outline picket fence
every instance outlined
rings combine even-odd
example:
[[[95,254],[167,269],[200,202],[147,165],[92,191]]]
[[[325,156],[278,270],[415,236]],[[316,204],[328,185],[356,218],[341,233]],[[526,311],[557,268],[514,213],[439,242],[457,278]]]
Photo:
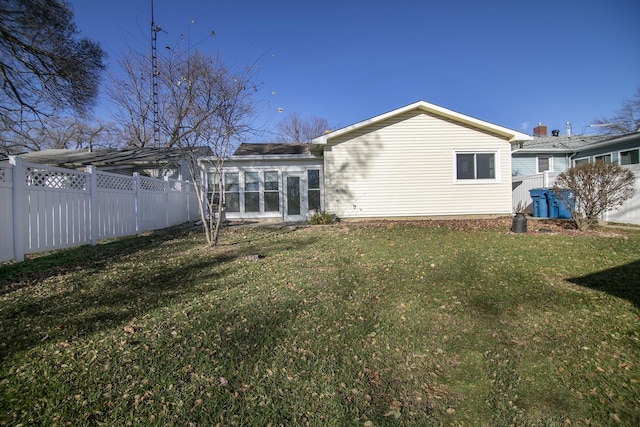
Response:
[[[559,173],[546,172],[541,174],[526,176],[512,176],[512,200],[514,208],[521,202],[529,207],[529,213],[531,213],[531,206],[533,202],[529,194],[529,189],[552,187]],[[636,224],[640,225],[640,165],[629,165],[628,168],[636,175],[635,189],[635,193],[633,197],[625,202],[625,204],[618,210],[606,212],[602,217],[602,221],[631,224]]]
[[[80,171],[27,163],[15,156],[7,162],[0,163],[0,261],[14,260],[21,261],[29,254],[96,243],[100,239],[133,235],[199,219],[199,203],[192,183],[180,181],[156,179],[138,175],[130,176],[104,172],[90,166],[86,171]]]

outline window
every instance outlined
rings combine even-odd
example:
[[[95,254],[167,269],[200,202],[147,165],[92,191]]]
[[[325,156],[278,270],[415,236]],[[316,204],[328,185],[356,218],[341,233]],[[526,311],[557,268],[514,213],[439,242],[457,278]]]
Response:
[[[601,161],[607,163],[611,163],[611,154],[605,154],[607,155],[595,156],[594,159],[596,162]]]
[[[244,175],[245,180],[244,185],[244,200],[245,212],[260,212],[259,187],[259,172],[245,172]]]
[[[224,173],[224,198],[225,208],[227,212],[239,212],[239,173],[235,172],[236,173]]]
[[[277,171],[264,171],[264,212],[279,212],[279,179]]]
[[[456,153],[456,176],[457,180],[484,180],[488,179],[495,180],[496,176],[495,153]]]
[[[574,162],[574,166],[578,166],[582,164],[588,163],[590,162],[589,158],[582,158],[580,159],[576,159]]]
[[[538,173],[540,173],[551,170],[550,169],[550,157],[547,156],[543,157],[537,157],[538,165]]]
[[[620,152],[620,164],[623,165],[638,164],[640,163],[639,152],[640,150],[636,149],[634,150]]]
[[[307,171],[308,185],[308,210],[310,211],[314,210],[320,212],[321,208],[320,185],[320,171],[316,169]]]
[[[210,200],[213,195],[213,205],[217,205],[219,202],[219,175],[215,172],[209,172],[207,175],[207,190],[208,190],[207,194],[208,200]]]

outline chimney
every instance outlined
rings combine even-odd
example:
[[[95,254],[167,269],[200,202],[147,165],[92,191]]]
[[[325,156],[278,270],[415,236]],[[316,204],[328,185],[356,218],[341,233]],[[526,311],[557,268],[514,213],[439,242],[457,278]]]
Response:
[[[547,129],[546,125],[543,125],[542,122],[539,122],[537,128],[536,126],[533,130],[533,135],[534,137],[538,137],[547,136]]]

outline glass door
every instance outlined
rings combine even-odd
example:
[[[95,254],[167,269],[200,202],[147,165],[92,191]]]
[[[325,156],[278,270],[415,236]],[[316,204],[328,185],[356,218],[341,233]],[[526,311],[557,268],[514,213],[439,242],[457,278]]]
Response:
[[[284,218],[285,222],[292,222],[303,221],[306,213],[303,206],[301,186],[301,175],[285,175],[285,189]]]

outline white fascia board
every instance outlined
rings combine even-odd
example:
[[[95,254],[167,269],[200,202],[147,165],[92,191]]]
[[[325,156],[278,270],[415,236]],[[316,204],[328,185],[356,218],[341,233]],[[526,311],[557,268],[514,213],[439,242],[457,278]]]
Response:
[[[311,141],[311,145],[326,145],[329,139],[340,136],[357,129],[385,120],[389,118],[415,109],[419,109],[448,119],[469,125],[473,127],[495,133],[507,138],[509,142],[533,140],[533,137],[516,131],[487,122],[423,101],[418,101],[413,103],[371,118],[354,124],[316,138]]]

